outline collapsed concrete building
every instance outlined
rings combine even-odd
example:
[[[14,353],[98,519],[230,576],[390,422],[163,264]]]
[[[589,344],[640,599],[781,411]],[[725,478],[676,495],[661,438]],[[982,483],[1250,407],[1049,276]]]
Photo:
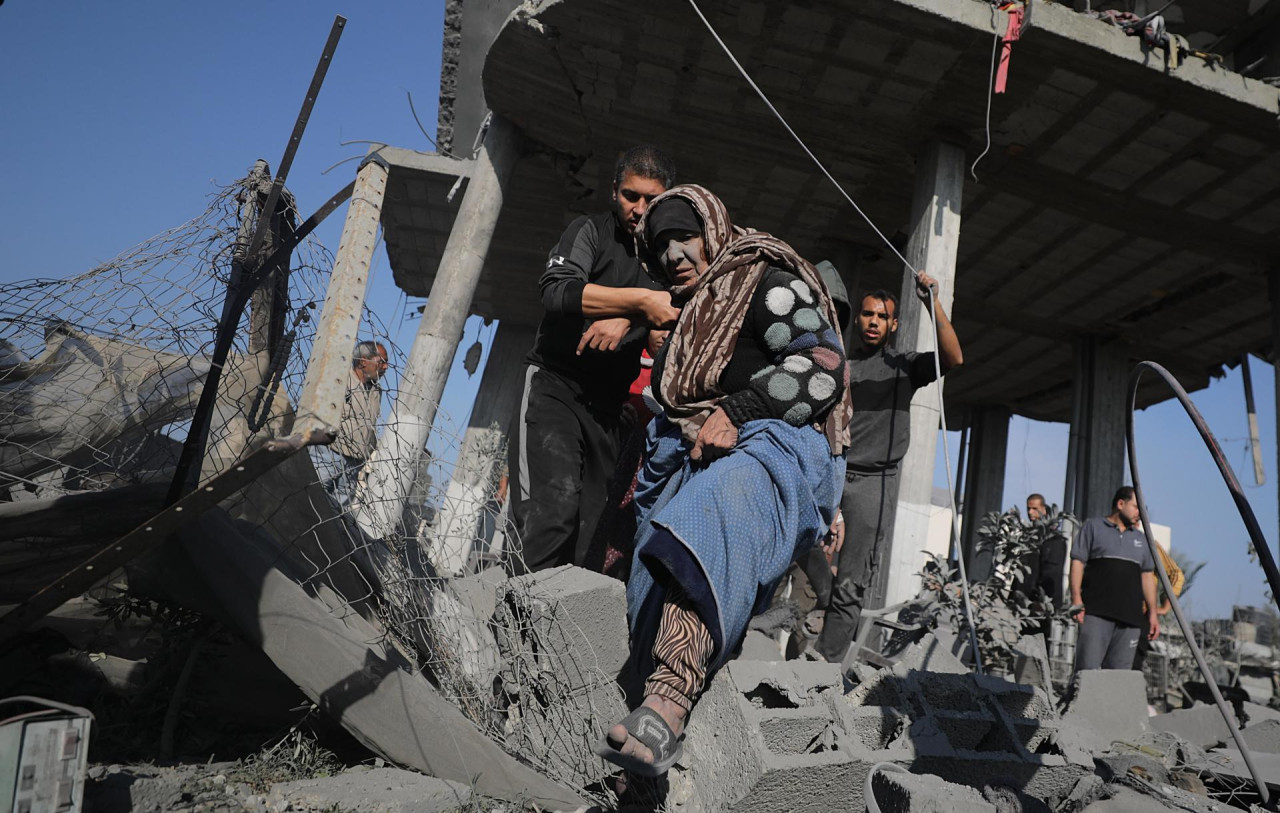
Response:
[[[472,572],[471,549],[515,399],[513,381],[537,320],[536,272],[567,218],[602,205],[615,153],[635,141],[659,142],[675,154],[683,175],[723,194],[737,221],[777,233],[812,258],[831,257],[852,289],[900,286],[900,270],[747,85],[686,2],[490,1],[448,5],[438,153],[377,146],[358,170],[342,240],[298,387],[283,387],[264,418],[220,445],[212,476],[244,476],[233,498],[173,504],[157,517],[173,523],[178,541],[137,575],[251,640],[319,707],[383,757],[492,795],[571,810],[593,797],[611,770],[590,751],[595,737],[626,708],[618,680],[626,658],[625,598],[617,581],[570,569],[514,579]],[[1280,161],[1270,150],[1280,92],[1192,53],[1145,50],[1123,31],[1049,1],[1031,0],[1020,19],[981,0],[875,0],[778,4],[740,0],[709,10],[711,22],[785,116],[914,263],[942,281],[942,298],[971,342],[968,367],[946,383],[948,424],[971,428],[966,504],[979,514],[998,507],[1010,415],[1072,421],[1067,507],[1094,514],[1122,478],[1122,378],[1134,358],[1156,358],[1196,389],[1221,365],[1274,345],[1273,308],[1256,292],[1273,279]],[[858,808],[869,784],[894,809],[997,809],[1000,799],[1073,811],[1127,791],[1193,809],[1217,809],[1173,781],[1226,737],[1163,737],[1146,729],[1144,690],[1129,677],[1092,676],[1063,716],[1045,687],[976,675],[924,635],[883,670],[739,659],[717,674],[688,730],[689,759],[671,775],[665,802],[686,811]],[[429,298],[388,426],[348,507],[334,505],[302,447],[332,438],[379,226],[400,288]],[[471,312],[500,320],[458,463],[433,528],[406,533],[404,513],[465,318]],[[912,595],[935,452],[936,391],[918,393],[891,563],[878,590],[884,604]],[[1220,14],[1186,2],[1186,17],[1231,46],[1236,65],[1280,59],[1257,45],[1277,23],[1272,12]],[[1017,24],[1007,91],[987,109],[991,57]],[[233,408],[274,384],[260,365],[225,400]],[[904,312],[900,347],[928,346],[928,324]],[[179,525],[176,511],[206,511],[199,523]],[[1247,726],[1262,750],[1274,739]],[[1228,308],[1238,328],[1219,330]],[[1147,387],[1142,405],[1165,397]]]
[[[1180,2],[1170,13],[1170,30],[1183,32],[1182,51],[1152,50],[1125,31],[1047,0],[1016,4],[1020,18],[978,0],[772,3],[744,0],[704,10],[728,47],[817,156],[913,264],[941,280],[943,301],[965,341],[966,366],[945,381],[947,427],[968,430],[964,510],[976,517],[1000,508],[1010,415],[1071,423],[1064,509],[1083,517],[1099,514],[1124,474],[1123,411],[1126,372],[1138,358],[1160,361],[1192,392],[1250,352],[1268,355],[1278,329],[1265,291],[1273,284],[1280,165],[1272,150],[1279,93],[1273,85],[1230,70],[1233,65],[1259,78],[1279,73],[1275,12],[1238,3]],[[389,171],[381,219],[396,283],[409,294],[429,297],[417,356],[441,384],[463,310],[498,319],[499,327],[470,421],[464,455],[494,448],[514,408],[511,387],[540,315],[536,280],[547,251],[571,217],[605,205],[614,157],[633,142],[650,141],[671,151],[684,178],[721,194],[737,222],[778,234],[812,260],[831,259],[851,289],[905,290],[900,264],[783,129],[684,0],[649,3],[492,1],[447,6],[437,153],[377,148]],[[928,517],[936,448],[937,396],[932,386],[916,393],[890,567],[881,574],[873,600],[885,606],[914,596]],[[915,309],[904,309],[897,341],[902,350],[930,346],[929,324]],[[988,101],[994,46],[1013,36],[1006,91]],[[468,524],[473,484],[462,478],[451,485],[447,522]],[[1139,407],[1168,397],[1154,380],[1139,392]],[[1231,331],[1221,330],[1225,313],[1201,307],[1205,300],[1230,304]],[[977,523],[970,523],[963,544],[972,551]],[[1223,55],[1225,60],[1194,56],[1198,47]]]

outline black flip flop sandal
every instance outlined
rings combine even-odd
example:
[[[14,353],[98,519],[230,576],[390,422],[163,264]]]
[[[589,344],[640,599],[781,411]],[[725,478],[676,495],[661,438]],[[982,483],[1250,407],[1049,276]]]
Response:
[[[649,748],[655,760],[650,764],[636,757],[624,754],[610,743],[607,734],[602,737],[595,750],[598,755],[634,774],[646,777],[657,777],[663,775],[681,758],[683,751],[682,738],[678,738],[660,715],[649,707],[640,706],[620,722],[627,730],[630,735]]]

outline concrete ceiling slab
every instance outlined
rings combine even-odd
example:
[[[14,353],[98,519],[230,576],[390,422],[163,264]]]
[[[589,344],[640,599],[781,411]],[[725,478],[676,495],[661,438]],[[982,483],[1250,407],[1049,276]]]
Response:
[[[1280,244],[1280,152],[1275,149],[1280,95],[1276,89],[1193,58],[1174,70],[1134,38],[1066,7],[1035,0],[1032,28],[1013,46],[1008,92],[991,98],[990,148],[964,195],[954,321],[966,345],[966,367],[948,377],[949,411],[967,404],[1003,404],[1030,418],[1066,420],[1070,408],[1073,340],[1088,333],[1118,336],[1138,356],[1166,364],[1191,390],[1205,385],[1219,367],[1271,344],[1269,323],[1263,317],[1236,323],[1240,296],[1257,303]],[[540,316],[536,278],[560,230],[574,215],[606,206],[614,157],[621,149],[644,140],[664,146],[679,164],[681,179],[702,183],[724,198],[735,221],[780,235],[813,260],[838,256],[859,287],[898,287],[903,269],[827,183],[737,73],[683,0],[525,2],[493,38],[483,59],[483,93],[490,107],[518,125],[526,137],[475,304],[476,313],[533,324]],[[941,136],[965,147],[975,159],[987,142],[987,93],[994,31],[1004,32],[1004,17],[982,0],[721,0],[705,10],[732,50],[806,141],[873,219],[891,237],[908,223],[915,157],[930,140]],[[427,295],[457,201],[441,203],[458,175],[420,171],[397,189],[426,211],[404,218],[388,193],[386,240],[398,284],[414,295]],[[1208,5],[1179,4],[1194,23],[1219,36],[1249,20],[1241,2],[1214,4],[1222,18],[1208,21]],[[1166,397],[1152,384],[1143,402]]]

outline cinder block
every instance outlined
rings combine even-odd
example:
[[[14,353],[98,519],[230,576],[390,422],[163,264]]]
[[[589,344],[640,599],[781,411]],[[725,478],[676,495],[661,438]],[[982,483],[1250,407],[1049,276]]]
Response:
[[[983,711],[973,678],[967,674],[919,673],[913,675],[913,682],[920,695],[927,704],[927,709],[931,711],[976,712]]]
[[[871,763],[871,753],[860,737],[849,732],[836,708],[845,688],[838,665],[824,663],[732,661],[717,674],[691,714],[685,738],[685,765],[672,779],[672,790],[667,803],[675,810],[696,813],[787,810],[822,811],[847,808],[850,798],[860,798],[859,780]]]
[[[1085,670],[1077,672],[1074,695],[1063,720],[1080,723],[1096,732],[1099,739],[1095,745],[1096,750],[1103,750],[1116,740],[1131,741],[1138,738],[1150,729],[1147,707],[1145,676],[1142,672],[1133,670]]]
[[[935,776],[885,771],[881,770],[872,778],[872,788],[882,813],[996,813],[997,808],[988,802],[973,788],[947,782]]]
[[[869,751],[879,751],[893,747],[906,733],[910,725],[910,718],[893,708],[871,706],[857,707],[840,701],[837,710],[843,727],[846,733],[854,738],[856,742]]]
[[[871,674],[844,696],[849,705],[860,706],[892,707],[904,710],[907,708],[902,688],[905,684],[905,679],[888,670],[880,670]]]
[[[951,747],[958,751],[995,751],[1016,753],[1016,748],[1000,720],[994,720],[986,713],[966,712],[941,712],[935,714],[933,718],[946,737]]]
[[[817,705],[802,708],[754,710],[747,715],[747,721],[758,726],[767,750],[774,755],[795,755],[834,749],[836,739],[840,736],[839,724],[833,717],[829,708],[824,705]]]
[[[494,620],[500,651],[509,662],[513,657],[520,662],[518,667],[508,664],[513,670],[524,674],[551,673],[569,690],[574,691],[596,685],[599,674],[616,678],[629,656],[625,585],[616,580],[581,568],[565,566],[511,579],[500,585]]]
[[[998,677],[987,675],[974,675],[974,683],[978,688],[994,697],[1001,707],[1010,717],[1035,719],[1045,721],[1054,721],[1058,719],[1058,715],[1048,694],[1041,688],[1028,684],[1011,682]]]
[[[1150,718],[1149,723],[1154,731],[1172,733],[1206,749],[1215,747],[1231,739],[1230,731],[1218,708],[1214,705],[1201,704],[1190,708],[1176,710]]]
[[[1271,719],[1262,721],[1249,726],[1242,731],[1243,737],[1250,750],[1270,754],[1280,754],[1280,720]]]
[[[492,625],[503,664],[500,676],[503,690],[510,698],[507,740],[535,766],[570,786],[584,786],[610,775],[614,770],[594,753],[594,745],[607,728],[628,713],[616,680],[629,655],[625,589],[620,582],[593,572],[568,566],[511,579],[498,586]]]

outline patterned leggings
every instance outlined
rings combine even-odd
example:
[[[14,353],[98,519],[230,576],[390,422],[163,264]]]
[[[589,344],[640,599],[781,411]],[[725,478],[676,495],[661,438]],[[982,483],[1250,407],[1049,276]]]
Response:
[[[708,665],[713,651],[713,642],[709,631],[678,584],[673,584],[668,590],[659,627],[653,647],[653,656],[656,668],[645,684],[644,695],[657,695],[672,701],[688,712],[704,688]]]

